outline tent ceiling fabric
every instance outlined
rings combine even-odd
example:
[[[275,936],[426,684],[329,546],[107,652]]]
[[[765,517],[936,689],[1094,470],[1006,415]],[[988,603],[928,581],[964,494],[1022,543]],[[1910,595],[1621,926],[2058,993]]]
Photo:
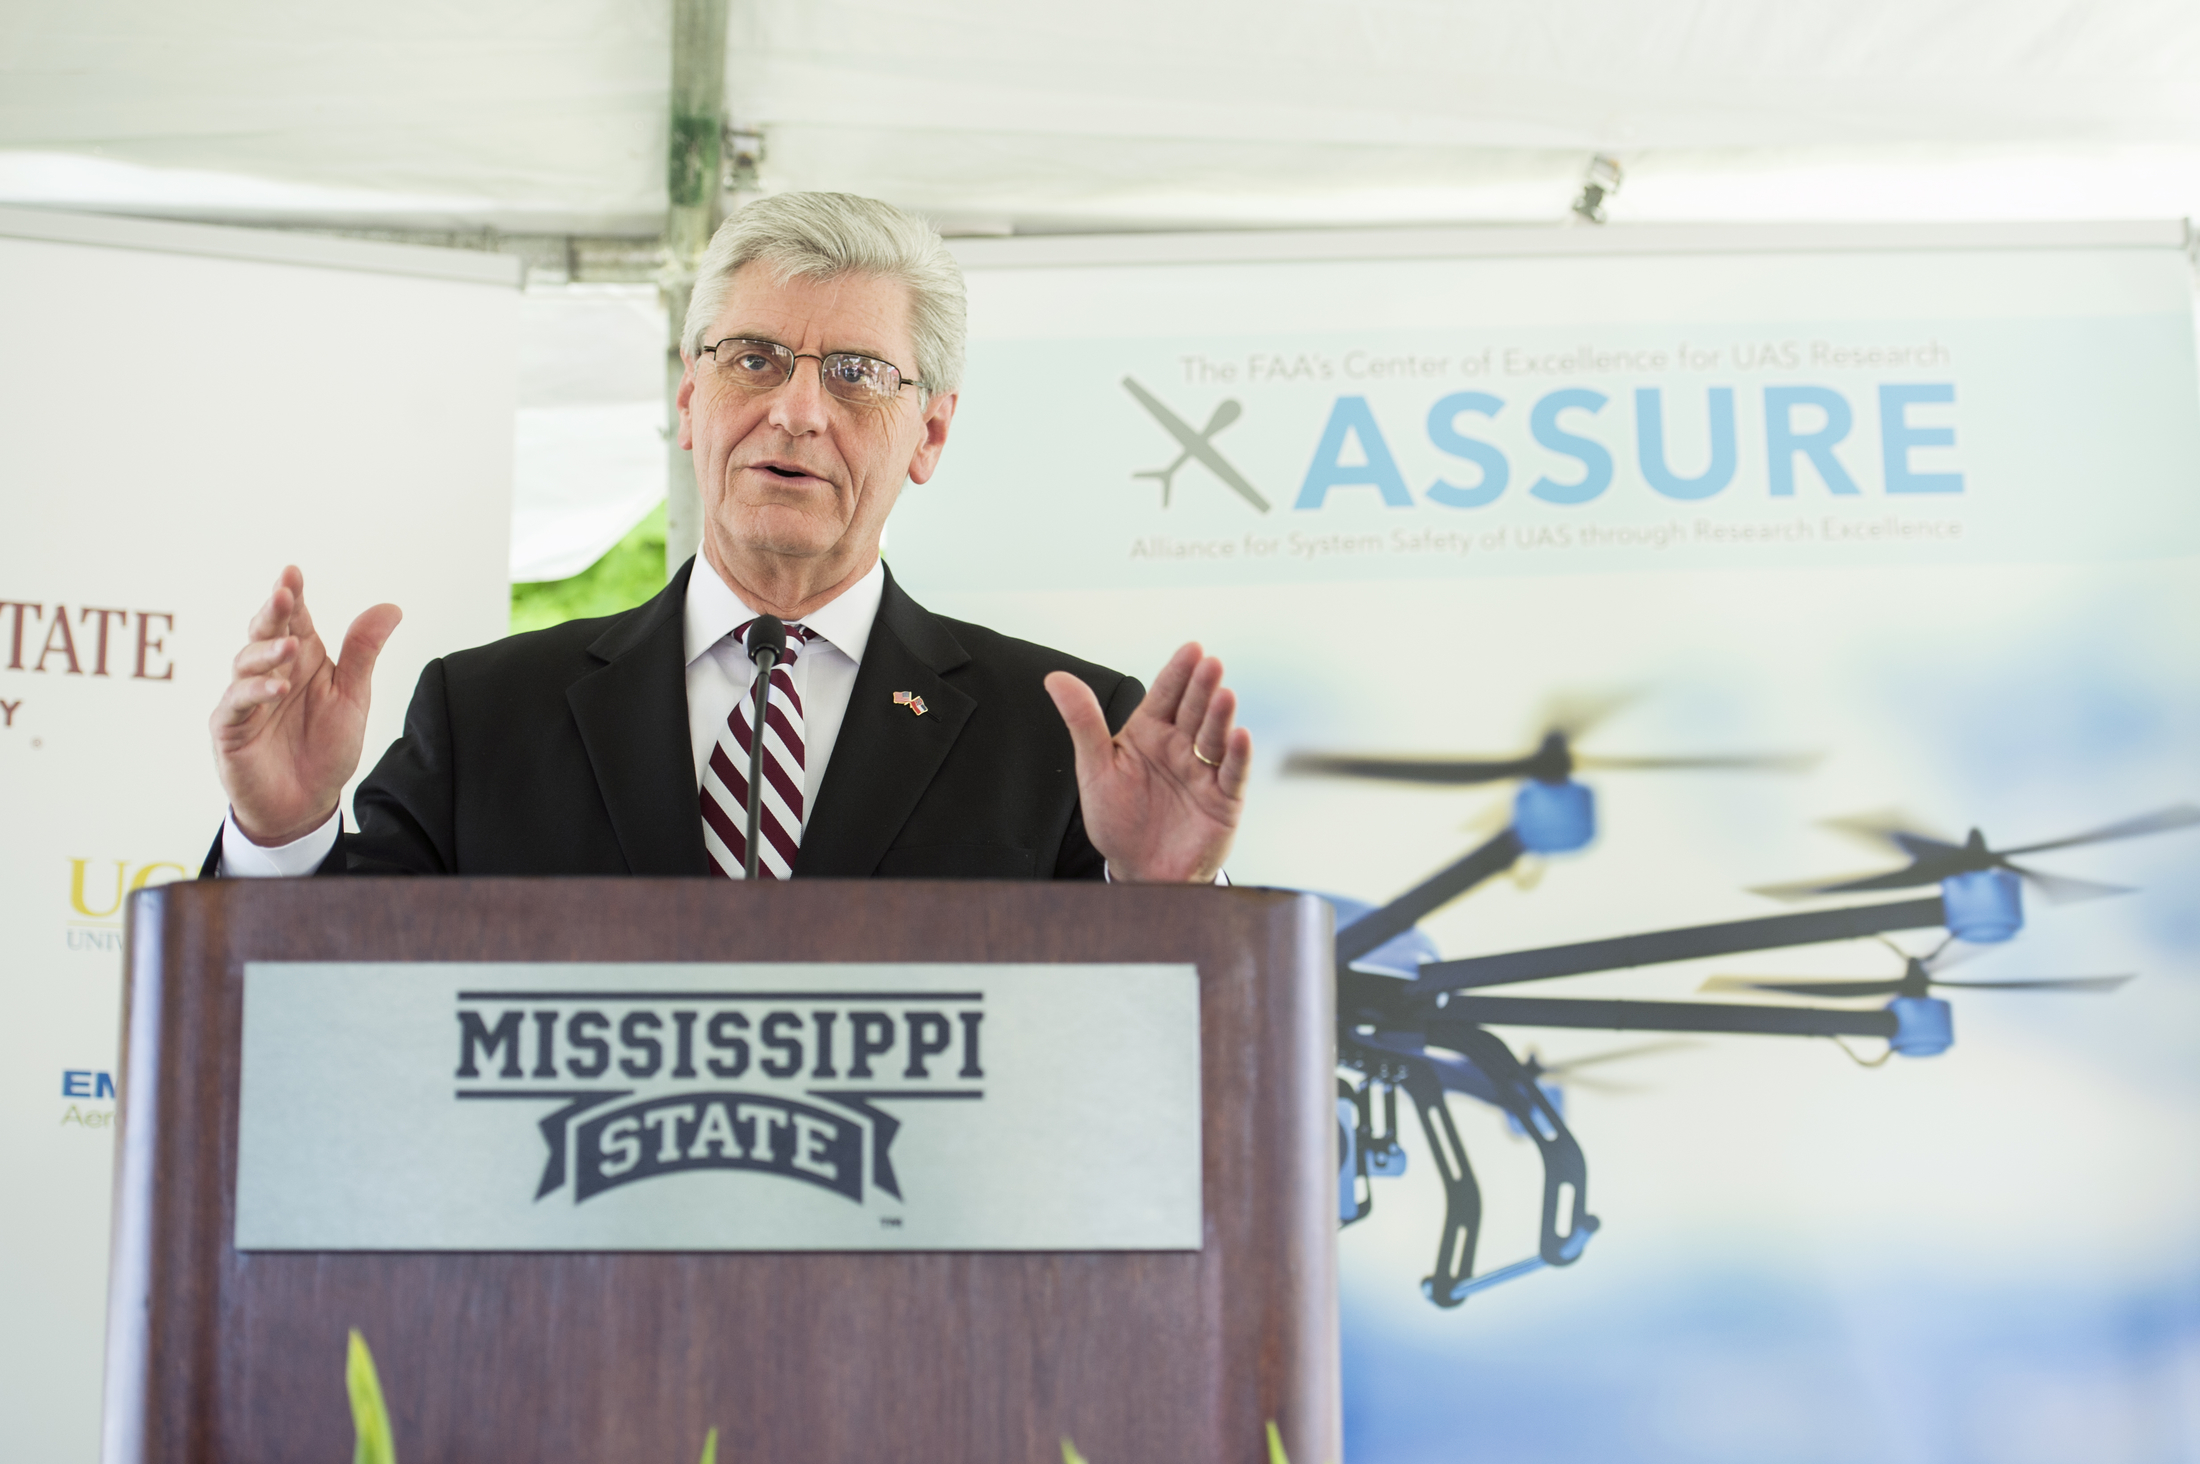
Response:
[[[669,17],[666,5],[604,0],[386,0],[350,8],[285,0],[15,0],[0,9],[0,148],[47,159],[39,180],[55,188],[53,155],[88,155],[120,167],[75,183],[78,196],[51,201],[93,203],[100,187],[127,203],[131,166],[196,173],[216,216],[421,217],[518,229],[604,228],[655,231],[663,217]],[[152,212],[191,212],[188,179]],[[0,184],[21,199],[26,166],[0,167]]]
[[[1592,150],[1947,142],[2200,140],[2200,10],[2181,0],[1759,0],[1203,0],[1119,0],[1108,7],[982,0],[865,6],[860,26],[845,8],[792,0],[744,0],[731,9],[729,91],[747,120],[890,129],[917,125],[971,132]]]
[[[1564,221],[1582,183],[1586,151],[1080,138],[878,131],[774,125],[763,179],[768,188],[827,187],[884,197],[933,216],[949,233],[1062,232],[1436,222]],[[1624,152],[1626,185],[1609,207],[1616,221],[2005,220],[2200,216],[2200,145],[2151,145],[1954,147],[1913,144],[1900,147],[1717,149]]]
[[[1011,0],[734,0],[730,7],[728,109],[768,135],[767,187],[850,187],[975,222],[1048,226],[1558,217],[1592,149],[1620,153],[1631,173],[1618,216],[1746,216],[1747,181],[1800,166],[1827,184],[1882,163],[1916,185],[1900,216],[1919,216],[1945,178],[1975,167],[2073,178],[2099,168],[2131,185],[2121,213],[2162,213],[2156,195],[2200,206],[2200,8],[2181,0],[1662,0],[1125,0],[1103,7]],[[396,0],[354,11],[271,0],[18,0],[0,13],[0,199],[200,216],[531,232],[654,233],[663,216],[669,10],[605,0]]]

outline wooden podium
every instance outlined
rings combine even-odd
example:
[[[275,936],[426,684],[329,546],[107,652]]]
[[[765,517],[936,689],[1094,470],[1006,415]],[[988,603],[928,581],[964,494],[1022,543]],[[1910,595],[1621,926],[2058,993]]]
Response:
[[[1052,1464],[1066,1435],[1096,1464],[1264,1460],[1263,1423],[1274,1418],[1296,1464],[1333,1464],[1341,1455],[1335,1268],[1336,1172],[1329,911],[1311,897],[1256,890],[950,882],[380,879],[176,883],[132,896],[103,1458],[110,1464],[248,1464],[344,1456],[352,1429],[342,1375],[346,1329],[358,1327],[374,1346],[402,1459],[473,1464],[691,1460],[713,1424],[727,1464]],[[1190,963],[1198,971],[1203,1247],[1173,1252],[238,1252],[235,1248],[244,967],[248,961]]]

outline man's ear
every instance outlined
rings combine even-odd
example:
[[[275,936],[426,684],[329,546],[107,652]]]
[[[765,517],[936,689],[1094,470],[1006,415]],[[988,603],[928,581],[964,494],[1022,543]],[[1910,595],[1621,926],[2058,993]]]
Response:
[[[678,445],[682,450],[693,451],[693,437],[691,411],[691,400],[696,384],[693,358],[684,347],[681,352],[684,368],[683,377],[676,396],[676,403],[679,420]]]
[[[909,466],[908,479],[920,485],[932,476],[943,453],[959,394],[949,393],[933,396],[926,405],[923,423],[925,435],[919,444]]]

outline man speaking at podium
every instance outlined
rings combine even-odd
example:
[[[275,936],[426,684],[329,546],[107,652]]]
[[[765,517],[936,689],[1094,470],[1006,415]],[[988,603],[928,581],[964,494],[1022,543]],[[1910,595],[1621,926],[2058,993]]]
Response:
[[[1205,882],[1217,878],[1240,815],[1251,749],[1218,662],[1187,644],[1160,670],[1153,687],[1069,656],[925,611],[900,588],[878,555],[883,528],[905,482],[925,483],[939,464],[957,403],[966,324],[961,273],[929,225],[881,202],[837,194],[789,194],[751,204],[723,225],[703,260],[682,335],[680,446],[692,449],[705,520],[700,551],[652,601],[616,617],[579,621],[451,654],[425,667],[397,741],[355,792],[356,833],[343,831],[339,795],[359,761],[374,661],[402,614],[387,603],[361,613],[332,660],[306,607],[302,574],[288,567],[255,617],[211,722],[216,760],[232,809],[204,872],[239,876],[353,872],[502,875],[743,875],[753,676],[745,641],[760,615],[786,622],[786,659],[769,676],[757,860],[758,876],[1065,878]]]

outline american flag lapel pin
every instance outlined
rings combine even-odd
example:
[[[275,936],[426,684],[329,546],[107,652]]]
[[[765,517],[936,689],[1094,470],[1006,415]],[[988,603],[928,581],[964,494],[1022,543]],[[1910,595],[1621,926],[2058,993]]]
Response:
[[[908,691],[897,691],[892,694],[893,703],[897,705],[910,705],[913,700],[913,694]]]

